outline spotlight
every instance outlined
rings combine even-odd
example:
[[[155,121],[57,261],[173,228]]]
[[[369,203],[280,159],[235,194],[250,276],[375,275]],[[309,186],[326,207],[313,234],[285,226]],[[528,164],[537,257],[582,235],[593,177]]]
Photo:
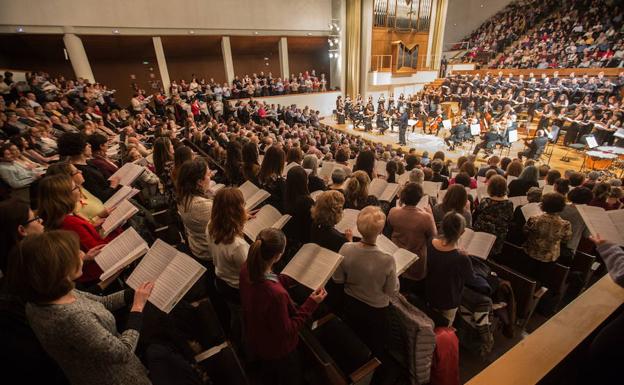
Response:
[[[258,35],[258,32],[256,31],[254,31],[254,35]]]
[[[331,52],[330,51],[329,56],[330,59],[333,58],[333,53]]]

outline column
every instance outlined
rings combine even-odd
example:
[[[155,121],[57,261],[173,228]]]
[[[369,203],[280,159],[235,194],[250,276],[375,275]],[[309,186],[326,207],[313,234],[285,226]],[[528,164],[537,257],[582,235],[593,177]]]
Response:
[[[368,86],[368,76],[370,71],[371,59],[372,30],[373,26],[373,0],[361,0],[361,34],[360,32],[361,43],[360,60],[361,58],[360,69],[360,89],[359,93],[364,97],[366,97]]]
[[[230,40],[229,36],[223,36],[221,42],[223,60],[225,68],[225,72],[227,81],[230,85],[234,79],[234,71],[232,55],[231,49]]]
[[[288,44],[286,37],[281,37],[278,44],[281,76],[282,79],[288,79],[290,75],[289,70]]]
[[[355,97],[360,91],[360,70],[361,60],[360,56],[361,36],[361,0],[346,0],[346,49],[345,56],[346,64],[344,74],[346,81],[346,94]]]
[[[431,67],[436,70],[440,68],[441,57],[443,50],[444,34],[448,7],[449,0],[437,0],[436,14],[433,33],[434,35],[432,44],[431,63]]]
[[[345,76],[343,76],[343,71],[346,66],[346,0],[332,0],[332,22],[336,22],[340,29],[338,32],[339,46],[338,54],[339,53],[338,58],[330,58],[329,89],[340,89],[343,93],[345,90]]]
[[[91,83],[95,83],[95,80],[89,61],[81,39],[73,33],[65,33],[63,37],[63,42],[74,71],[76,78],[82,78],[87,80]]]
[[[158,66],[164,92],[168,97],[170,94],[170,79],[163,47],[161,37],[157,36],[152,37],[155,52]]]

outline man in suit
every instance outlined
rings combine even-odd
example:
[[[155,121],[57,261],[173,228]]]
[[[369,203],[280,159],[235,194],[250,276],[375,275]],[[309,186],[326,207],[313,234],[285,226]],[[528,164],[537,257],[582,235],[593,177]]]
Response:
[[[548,140],[546,133],[542,130],[538,130],[534,139],[527,143],[527,149],[523,151],[518,153],[518,157],[521,161],[523,157],[527,157],[530,159],[535,159],[539,157],[543,152],[547,144]]]
[[[399,142],[398,144],[402,145],[406,145],[406,132],[408,125],[409,115],[406,107],[402,106],[400,110],[401,114],[399,120]]]

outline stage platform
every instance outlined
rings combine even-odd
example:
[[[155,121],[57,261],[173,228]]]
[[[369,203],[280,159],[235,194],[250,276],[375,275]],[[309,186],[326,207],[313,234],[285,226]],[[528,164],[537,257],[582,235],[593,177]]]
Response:
[[[456,161],[459,157],[471,154],[474,148],[472,143],[467,142],[462,146],[456,146],[454,151],[448,150],[442,138],[417,132],[412,134],[411,128],[408,128],[407,141],[407,145],[403,146],[398,145],[398,131],[390,132],[388,129],[384,135],[379,135],[375,127],[372,132],[364,132],[362,128],[354,129],[350,121],[345,124],[338,124],[334,117],[329,116],[320,121],[324,124],[340,131],[361,137],[368,140],[385,145],[391,144],[394,149],[400,148],[406,152],[413,147],[419,155],[424,151],[428,151],[431,158],[436,151],[441,150],[445,152],[447,158]],[[584,155],[569,149],[559,144],[555,144],[552,156],[549,163],[551,167],[561,171],[570,170],[580,170],[583,163]],[[527,135],[519,134],[519,140],[511,145],[511,149],[495,149],[494,154],[504,157],[516,158],[518,153],[526,148],[522,139]],[[476,161],[485,162],[486,156],[484,151],[480,151]],[[566,154],[570,159],[569,163],[561,160]],[[531,124],[531,132],[533,132],[537,122]],[[548,161],[544,156],[541,163],[547,163]],[[480,138],[476,138],[475,144],[480,142]]]

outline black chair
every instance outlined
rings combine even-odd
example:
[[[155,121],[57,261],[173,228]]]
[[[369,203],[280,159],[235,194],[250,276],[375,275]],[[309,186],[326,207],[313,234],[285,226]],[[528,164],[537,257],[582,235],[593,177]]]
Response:
[[[205,351],[195,356],[195,360],[207,373],[213,385],[245,385],[249,384],[246,374],[235,351],[228,341],[224,342]]]

